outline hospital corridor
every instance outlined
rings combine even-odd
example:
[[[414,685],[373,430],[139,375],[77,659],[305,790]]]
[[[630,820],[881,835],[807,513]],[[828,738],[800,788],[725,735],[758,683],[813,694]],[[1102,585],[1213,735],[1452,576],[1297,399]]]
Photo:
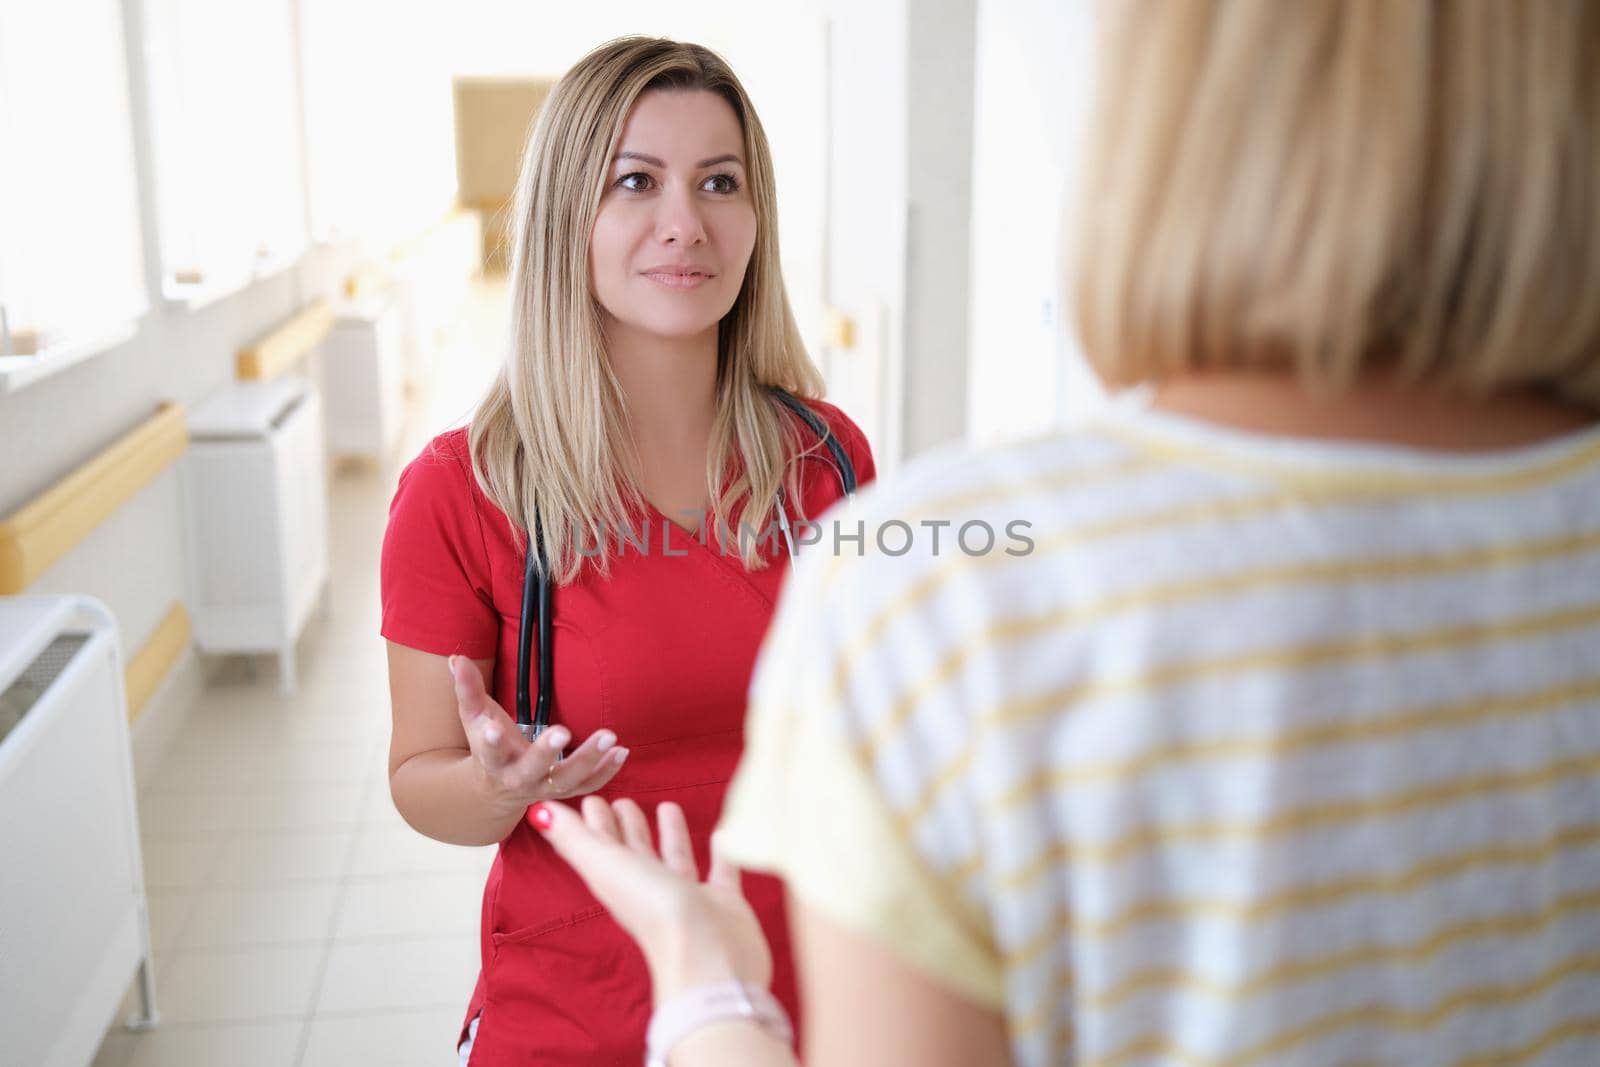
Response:
[[[1594,1067],[1600,1047],[1600,0],[797,0],[732,4],[481,0],[0,0],[0,1067]]]

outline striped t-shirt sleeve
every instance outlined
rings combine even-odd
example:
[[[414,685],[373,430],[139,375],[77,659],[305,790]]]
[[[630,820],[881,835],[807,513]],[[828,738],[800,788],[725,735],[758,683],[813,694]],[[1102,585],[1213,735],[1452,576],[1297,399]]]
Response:
[[[848,654],[861,648],[857,599],[863,594],[864,563],[851,557],[842,569],[824,566],[839,561],[822,555],[804,562],[784,596],[753,680],[744,756],[730,790],[717,838],[720,850],[741,867],[777,874],[797,901],[846,928],[876,940],[909,965],[976,1003],[999,1009],[1005,1001],[1001,962],[979,919],[915,845],[866,760],[864,737],[888,709],[878,695],[895,691],[885,663]],[[867,684],[852,684],[856,668],[873,674]]]

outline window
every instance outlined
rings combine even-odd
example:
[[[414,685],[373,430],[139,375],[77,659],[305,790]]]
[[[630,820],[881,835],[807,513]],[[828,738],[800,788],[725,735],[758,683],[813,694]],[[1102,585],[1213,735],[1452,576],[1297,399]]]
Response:
[[[97,351],[129,335],[147,307],[121,11],[119,0],[52,0],[48,3],[0,3],[0,145],[4,145],[0,177],[0,300],[7,329],[0,338],[0,388],[9,388],[41,366]]]
[[[301,3],[300,19],[312,232],[320,240],[354,239],[367,256],[383,255],[440,217],[456,198],[456,180],[448,52],[442,45],[458,18],[443,8],[419,16],[421,5],[393,6],[378,0],[341,0],[337,3]]]
[[[267,272],[291,263],[306,247],[306,231],[296,46],[289,0],[145,0],[144,38],[164,293],[173,298],[232,291]]]

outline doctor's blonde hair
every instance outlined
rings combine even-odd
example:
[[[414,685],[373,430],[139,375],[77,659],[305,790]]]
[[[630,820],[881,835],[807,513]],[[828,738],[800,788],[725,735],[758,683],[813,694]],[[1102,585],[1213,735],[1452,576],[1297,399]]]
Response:
[[[1075,315],[1090,361],[1113,384],[1152,381],[1189,370],[1288,368],[1312,389],[1336,389],[1370,368],[1470,394],[1528,386],[1600,407],[1600,4],[1578,0],[1129,0],[1099,9],[1108,22],[1076,239]]]
[[[640,95],[654,89],[711,91],[729,103],[742,127],[747,181],[757,220],[755,243],[741,290],[719,327],[716,413],[706,474],[716,530],[738,517],[753,524],[771,517],[781,487],[791,510],[799,505],[797,453],[805,450],[793,422],[767,392],[773,385],[801,397],[821,397],[823,380],[804,348],[781,277],[773,169],[767,139],[750,100],[725,60],[699,45],[630,36],[604,44],[580,60],[553,87],[525,147],[515,196],[510,270],[511,338],[505,365],[474,413],[468,433],[474,473],[487,496],[523,531],[531,529],[536,502],[550,573],[560,582],[571,581],[597,544],[602,569],[618,532],[637,523],[644,505],[628,429],[625,397],[605,355],[600,313],[589,282],[589,241],[613,156],[629,113]],[[747,566],[764,566],[757,538],[741,546]]]

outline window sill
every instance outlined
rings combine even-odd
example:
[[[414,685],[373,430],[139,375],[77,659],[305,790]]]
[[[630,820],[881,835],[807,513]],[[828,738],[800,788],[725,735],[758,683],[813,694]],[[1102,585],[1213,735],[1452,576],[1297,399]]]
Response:
[[[163,286],[163,296],[168,305],[191,311],[199,310],[242,292],[253,284],[263,281],[293,268],[300,262],[304,248],[288,253],[266,257],[257,261],[252,268],[217,280],[188,284],[167,280]]]
[[[0,394],[15,392],[38,380],[48,377],[127,342],[138,333],[137,321],[131,320],[46,347],[36,354],[21,356],[0,356]]]

